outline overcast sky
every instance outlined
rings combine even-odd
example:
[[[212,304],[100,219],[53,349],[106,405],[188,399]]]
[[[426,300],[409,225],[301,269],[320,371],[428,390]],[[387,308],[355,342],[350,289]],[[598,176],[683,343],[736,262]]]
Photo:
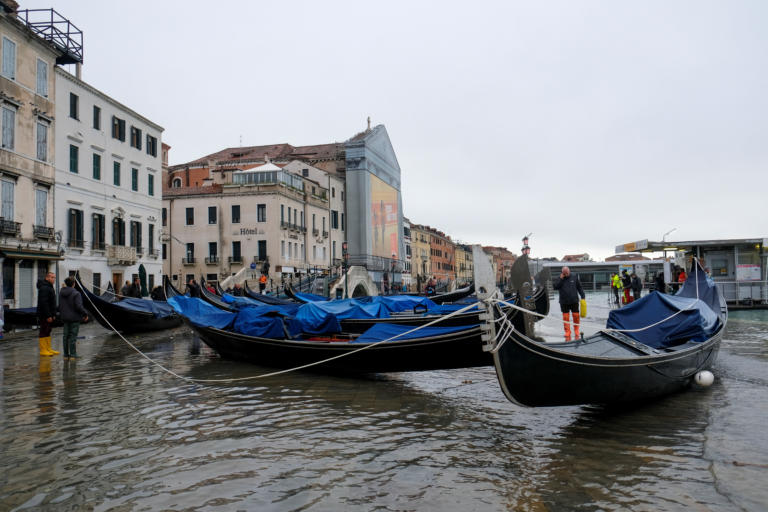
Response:
[[[530,232],[533,257],[588,252],[597,260],[612,255],[616,244],[643,239],[660,240],[665,232],[677,228],[666,240],[768,237],[768,30],[768,1],[646,1],[450,2],[218,1],[148,1],[54,0],[54,8],[84,31],[85,81],[164,127],[163,141],[171,145],[170,164],[182,163],[231,146],[282,143],[300,145],[342,141],[365,128],[367,115],[387,128],[401,167],[404,213],[412,222],[431,225],[464,242],[505,246],[519,254],[522,236]],[[50,6],[21,0],[21,9]]]

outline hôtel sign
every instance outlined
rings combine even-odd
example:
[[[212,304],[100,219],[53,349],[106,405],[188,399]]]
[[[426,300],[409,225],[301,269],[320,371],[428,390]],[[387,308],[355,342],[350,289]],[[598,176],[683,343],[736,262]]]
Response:
[[[265,233],[264,229],[252,228],[239,228],[241,229],[233,231],[233,235],[247,236],[252,235],[264,235]]]

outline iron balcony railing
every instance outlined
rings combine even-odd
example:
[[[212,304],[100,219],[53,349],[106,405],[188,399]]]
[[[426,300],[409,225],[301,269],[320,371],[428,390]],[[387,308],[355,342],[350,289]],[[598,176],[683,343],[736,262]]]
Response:
[[[69,239],[67,244],[69,247],[76,248],[84,248],[84,240],[82,239]]]
[[[195,265],[196,261],[197,260],[193,257],[182,258],[182,264],[185,265]]]
[[[3,219],[5,218],[0,217],[0,232],[5,235],[18,236],[20,232],[21,228],[21,223],[8,220]]]
[[[94,241],[92,244],[92,251],[105,251],[106,249],[106,245],[104,242]]]
[[[159,250],[157,249],[150,249],[149,252],[149,256],[156,259],[157,258],[159,257]]]
[[[205,263],[208,265],[215,265],[219,263],[219,257],[217,256],[210,256],[205,258]]]
[[[228,259],[229,263],[235,263],[242,264],[243,260],[242,256],[230,256]]]
[[[50,240],[54,238],[54,229],[50,227],[43,226],[33,225],[33,233],[35,238],[45,239]]]

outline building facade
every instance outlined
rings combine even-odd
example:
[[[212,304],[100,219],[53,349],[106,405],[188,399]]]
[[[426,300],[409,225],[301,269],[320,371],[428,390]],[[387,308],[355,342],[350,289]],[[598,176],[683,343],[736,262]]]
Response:
[[[70,22],[51,9],[32,11],[18,11],[16,2],[0,0],[0,122],[2,130],[2,144],[0,148],[0,253],[3,271],[3,303],[12,308],[35,307],[37,299],[36,282],[59,261],[59,242],[54,221],[54,190],[55,168],[54,140],[56,136],[56,87],[54,72],[56,64],[82,63],[82,34],[72,25],[72,33],[55,45],[38,34],[46,28],[46,23]],[[32,27],[35,16],[47,20]]]
[[[163,233],[163,270],[177,286],[202,276],[209,281],[220,281],[246,268],[267,274],[271,286],[278,286],[281,282],[294,276],[327,271],[333,266],[341,264],[341,245],[343,241],[345,188],[342,180],[302,161],[291,161],[281,166],[272,162],[266,155],[261,165],[215,174],[213,178],[202,178],[203,186],[174,186],[164,189],[162,221]],[[177,177],[170,173],[171,185]]]
[[[411,224],[411,248],[412,256],[411,273],[412,281],[415,286],[415,290],[421,292],[425,284],[432,275],[432,267],[430,247],[430,234],[426,226],[415,224]]]
[[[473,282],[474,278],[474,272],[472,246],[470,245],[460,243],[456,243],[455,248],[455,258],[456,280],[460,286]]]
[[[85,282],[96,290],[105,287],[110,280],[118,291],[124,282],[138,276],[140,265],[146,270],[148,288],[161,284],[160,233],[162,165],[160,148],[163,128],[58,67],[55,71],[57,116],[55,206],[56,225],[63,235],[62,243],[65,259],[60,265],[64,274],[80,271]]]

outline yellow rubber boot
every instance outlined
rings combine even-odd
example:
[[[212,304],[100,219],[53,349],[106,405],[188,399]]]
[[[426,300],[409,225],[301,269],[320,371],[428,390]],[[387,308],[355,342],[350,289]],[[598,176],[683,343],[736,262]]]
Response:
[[[51,355],[56,355],[60,354],[60,352],[52,349],[51,345],[52,341],[51,335],[47,337],[47,342],[46,346],[49,352],[51,352]]]
[[[43,337],[39,338],[39,345],[40,355],[43,356],[50,356],[54,355],[47,347],[47,338],[41,338]]]

